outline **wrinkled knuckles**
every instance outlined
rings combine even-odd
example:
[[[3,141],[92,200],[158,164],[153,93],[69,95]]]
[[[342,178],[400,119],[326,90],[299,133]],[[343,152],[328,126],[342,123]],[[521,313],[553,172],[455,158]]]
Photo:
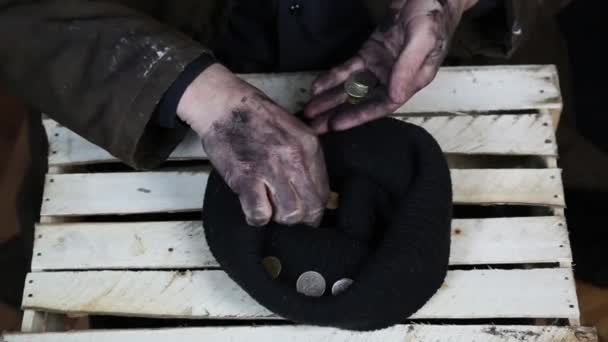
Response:
[[[304,152],[308,155],[314,155],[318,153],[320,153],[321,149],[320,143],[318,137],[314,135],[312,135],[306,134],[301,137],[301,145]]]
[[[241,188],[243,188],[241,184],[243,183],[242,177],[240,177],[233,172],[229,170],[224,176],[225,181],[229,188],[238,193],[238,191],[239,193]]]
[[[303,210],[299,209],[283,214],[278,215],[275,219],[278,223],[286,225],[294,225],[302,222],[303,218],[304,218],[304,214]]]
[[[303,159],[305,155],[304,152],[303,147],[298,144],[292,144],[286,145],[276,146],[271,152],[275,159],[279,163],[288,163],[292,165],[298,165]],[[284,167],[286,165],[277,165],[280,167]]]
[[[436,38],[436,43],[435,47],[429,56],[427,61],[432,62],[437,62],[437,60],[440,60],[447,51],[447,39],[443,37],[440,36]]]

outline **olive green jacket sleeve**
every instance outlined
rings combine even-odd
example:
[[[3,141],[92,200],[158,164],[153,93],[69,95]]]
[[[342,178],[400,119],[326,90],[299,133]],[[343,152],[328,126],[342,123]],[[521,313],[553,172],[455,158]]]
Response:
[[[164,93],[187,65],[202,54],[209,52],[201,44],[142,12],[117,3],[94,1],[40,1],[0,0],[0,81],[34,108],[41,111],[131,166],[137,168],[151,168],[163,161],[186,134],[186,127],[167,130],[157,127],[152,119],[157,105]],[[146,4],[152,8],[154,0]]]

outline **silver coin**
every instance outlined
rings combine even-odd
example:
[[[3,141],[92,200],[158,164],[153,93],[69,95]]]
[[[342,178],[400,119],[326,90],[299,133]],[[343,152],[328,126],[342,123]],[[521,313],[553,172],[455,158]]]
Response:
[[[347,290],[354,282],[352,279],[346,278],[342,278],[334,283],[332,287],[332,294],[335,296],[340,294]]]
[[[282,266],[280,261],[277,257],[271,256],[267,256],[269,257],[265,257],[262,261],[262,264],[267,271],[271,276],[274,279],[279,278],[277,277],[281,274]]]
[[[313,271],[309,271],[300,275],[300,276],[297,280],[296,286],[297,292],[301,293],[307,296],[314,297],[320,297],[324,294],[326,286],[326,282],[324,278],[320,273]]]

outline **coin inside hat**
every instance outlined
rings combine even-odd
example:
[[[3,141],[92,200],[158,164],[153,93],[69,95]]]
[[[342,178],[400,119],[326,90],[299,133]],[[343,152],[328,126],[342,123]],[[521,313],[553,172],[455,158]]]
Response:
[[[338,193],[331,191],[333,192],[330,192],[328,200],[326,204],[326,209],[334,210],[338,208],[339,198],[339,197]]]
[[[336,296],[342,293],[348,289],[354,282],[352,279],[348,278],[342,278],[334,283],[334,284],[331,288],[331,294],[335,296]]]
[[[267,256],[269,257],[265,257],[262,261],[262,264],[267,271],[271,276],[274,279],[279,278],[277,277],[281,274],[282,266],[280,261],[277,257],[271,256]]]
[[[326,286],[326,282],[324,278],[320,273],[313,271],[309,271],[300,275],[296,283],[296,290],[300,293],[312,297],[320,297],[324,294]]]

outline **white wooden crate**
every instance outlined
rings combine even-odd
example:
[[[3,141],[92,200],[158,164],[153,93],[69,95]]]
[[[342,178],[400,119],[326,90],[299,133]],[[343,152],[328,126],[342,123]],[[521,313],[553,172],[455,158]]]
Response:
[[[417,324],[397,326],[377,332],[357,333],[316,327],[272,325],[281,319],[258,304],[226,276],[212,256],[204,239],[202,224],[186,214],[200,212],[208,170],[201,168],[187,172],[161,169],[151,172],[82,172],[81,166],[117,162],[116,158],[51,120],[44,121],[50,141],[49,163],[51,168],[46,180],[41,224],[37,226],[31,273],[27,276],[22,307],[27,311],[22,330],[29,332],[50,331],[59,314],[76,315],[98,314],[126,316],[203,319],[213,325],[214,320],[239,320],[241,326],[175,329],[3,335],[5,341],[99,341],[214,340],[367,341],[596,341],[594,329],[578,327],[579,313],[572,268],[572,257],[563,210],[565,203],[554,130],[562,106],[556,71],[553,66],[519,66],[443,68],[433,83],[418,94],[394,115],[427,129],[456,163],[451,164],[455,203],[475,206],[518,205],[547,209],[542,216],[498,217],[453,220],[450,270],[443,286],[425,306],[407,320],[462,320],[463,325]],[[278,102],[293,111],[299,109],[309,96],[308,90],[314,74],[292,74],[243,76]],[[205,160],[205,154],[194,134],[190,134],[171,156],[175,162]],[[530,319],[546,322],[569,322],[567,326],[503,325],[470,325],[471,319],[493,320],[508,319]],[[160,221],[139,221],[130,218],[164,213],[175,213]],[[500,168],[492,168],[485,160],[501,160]],[[262,320],[270,326],[254,327],[256,320]],[[536,164],[524,163],[520,160],[538,160]],[[117,219],[108,223],[107,215]]]

